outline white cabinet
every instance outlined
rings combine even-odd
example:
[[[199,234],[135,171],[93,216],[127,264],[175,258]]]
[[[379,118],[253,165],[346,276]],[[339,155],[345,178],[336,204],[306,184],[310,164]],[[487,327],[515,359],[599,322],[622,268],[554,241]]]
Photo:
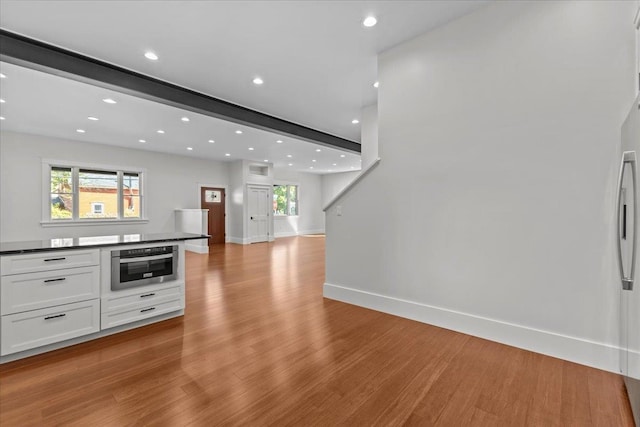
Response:
[[[99,270],[97,266],[66,269],[46,272],[27,273],[1,277],[0,292],[1,296],[0,301],[1,311],[3,315],[15,313],[86,300],[100,298]]]
[[[117,310],[110,312],[102,312],[101,319],[101,323],[102,329],[107,329],[167,313],[173,312],[179,310],[184,309],[184,299],[183,294],[172,294],[170,297],[153,301],[144,301],[135,305],[131,305],[126,308]]]
[[[76,251],[56,251],[6,256],[1,257],[0,298],[0,355],[4,356],[10,354],[58,342],[96,332],[100,330],[100,259],[98,250],[78,250]]]
[[[110,266],[112,262],[111,251],[122,248],[102,248],[101,257],[103,268],[101,274],[101,330],[106,331],[110,329],[141,321],[165,314],[175,312],[182,313],[185,307],[185,267],[184,262],[185,252],[184,243],[180,242],[176,253],[177,259],[174,272],[177,279],[159,283],[135,286],[135,282],[128,282],[126,288],[111,289],[111,270]],[[147,249],[155,245],[129,245],[126,249]]]
[[[78,250],[76,251],[63,251],[39,252],[31,254],[4,256],[0,259],[0,271],[2,276],[25,273],[29,273],[41,271],[49,271],[68,268],[99,265],[99,250]]]
[[[6,355],[77,337],[100,331],[100,315],[99,300],[94,300],[68,304],[3,316],[1,324],[2,339],[1,344],[1,354]]]
[[[178,245],[175,280],[151,284],[137,285],[127,282],[128,288],[111,290],[111,277],[112,251],[126,249],[146,249],[156,246],[166,246],[167,243],[141,243],[95,248],[65,249],[0,256],[0,364],[10,361],[149,324],[184,314],[185,302],[185,287],[184,242],[171,240],[170,245]]]

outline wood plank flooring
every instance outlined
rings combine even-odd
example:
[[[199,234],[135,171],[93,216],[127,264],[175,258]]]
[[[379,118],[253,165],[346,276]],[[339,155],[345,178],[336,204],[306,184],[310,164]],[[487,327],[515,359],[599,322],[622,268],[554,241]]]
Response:
[[[139,425],[183,426],[242,425],[350,426],[373,425],[459,426],[633,426],[631,413],[620,376],[404,319],[321,298],[324,275],[324,238],[314,236],[279,239],[274,243],[249,245],[219,245],[209,255],[187,254],[187,311],[183,317],[0,366],[0,425],[4,427],[37,425],[116,426]]]

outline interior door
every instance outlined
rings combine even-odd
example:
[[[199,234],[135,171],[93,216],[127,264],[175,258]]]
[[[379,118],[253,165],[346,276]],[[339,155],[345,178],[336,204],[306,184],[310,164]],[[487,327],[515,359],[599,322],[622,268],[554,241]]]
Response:
[[[270,190],[266,187],[258,187],[248,186],[248,194],[249,234],[250,243],[263,242],[268,241],[269,237],[269,220],[271,208],[269,201],[270,201]]]
[[[623,153],[621,163],[619,180],[617,214],[618,222],[618,262],[620,277],[619,287],[620,297],[620,370],[624,377],[627,391],[634,415],[636,425],[640,425],[640,281],[637,276],[639,266],[638,255],[638,245],[640,220],[638,178],[638,156],[640,152],[640,95],[636,100],[622,128],[622,147]]]
[[[211,236],[208,241],[208,245],[225,243],[225,192],[224,188],[219,188],[201,187],[201,209],[208,209],[208,234]]]

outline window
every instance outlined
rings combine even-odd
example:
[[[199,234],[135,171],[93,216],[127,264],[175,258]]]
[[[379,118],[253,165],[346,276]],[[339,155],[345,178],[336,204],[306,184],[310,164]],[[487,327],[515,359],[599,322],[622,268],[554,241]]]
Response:
[[[98,202],[93,202],[91,203],[92,213],[95,215],[102,215],[104,211],[104,203]]]
[[[47,196],[48,200],[44,215],[44,222],[71,221],[85,221],[90,222],[97,219],[110,220],[116,220],[143,219],[142,204],[143,197],[141,184],[143,176],[143,171],[136,171],[114,170],[114,168],[104,168],[73,166],[43,162],[43,171],[48,181],[49,192]]]
[[[298,185],[274,185],[273,194],[273,209],[274,215],[278,215],[295,216],[299,214],[298,209]]]

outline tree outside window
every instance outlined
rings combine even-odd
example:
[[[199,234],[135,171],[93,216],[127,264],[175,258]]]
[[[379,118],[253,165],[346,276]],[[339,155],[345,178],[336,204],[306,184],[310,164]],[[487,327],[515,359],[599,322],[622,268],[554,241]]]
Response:
[[[298,209],[298,185],[274,185],[273,192],[273,209],[274,215],[289,216],[295,216],[299,214]]]
[[[142,201],[141,186],[142,172],[128,172],[120,170],[110,170],[86,169],[75,166],[59,166],[49,165],[50,189],[49,197],[50,201],[50,220],[80,220],[103,219],[117,220],[126,219],[142,219]]]

